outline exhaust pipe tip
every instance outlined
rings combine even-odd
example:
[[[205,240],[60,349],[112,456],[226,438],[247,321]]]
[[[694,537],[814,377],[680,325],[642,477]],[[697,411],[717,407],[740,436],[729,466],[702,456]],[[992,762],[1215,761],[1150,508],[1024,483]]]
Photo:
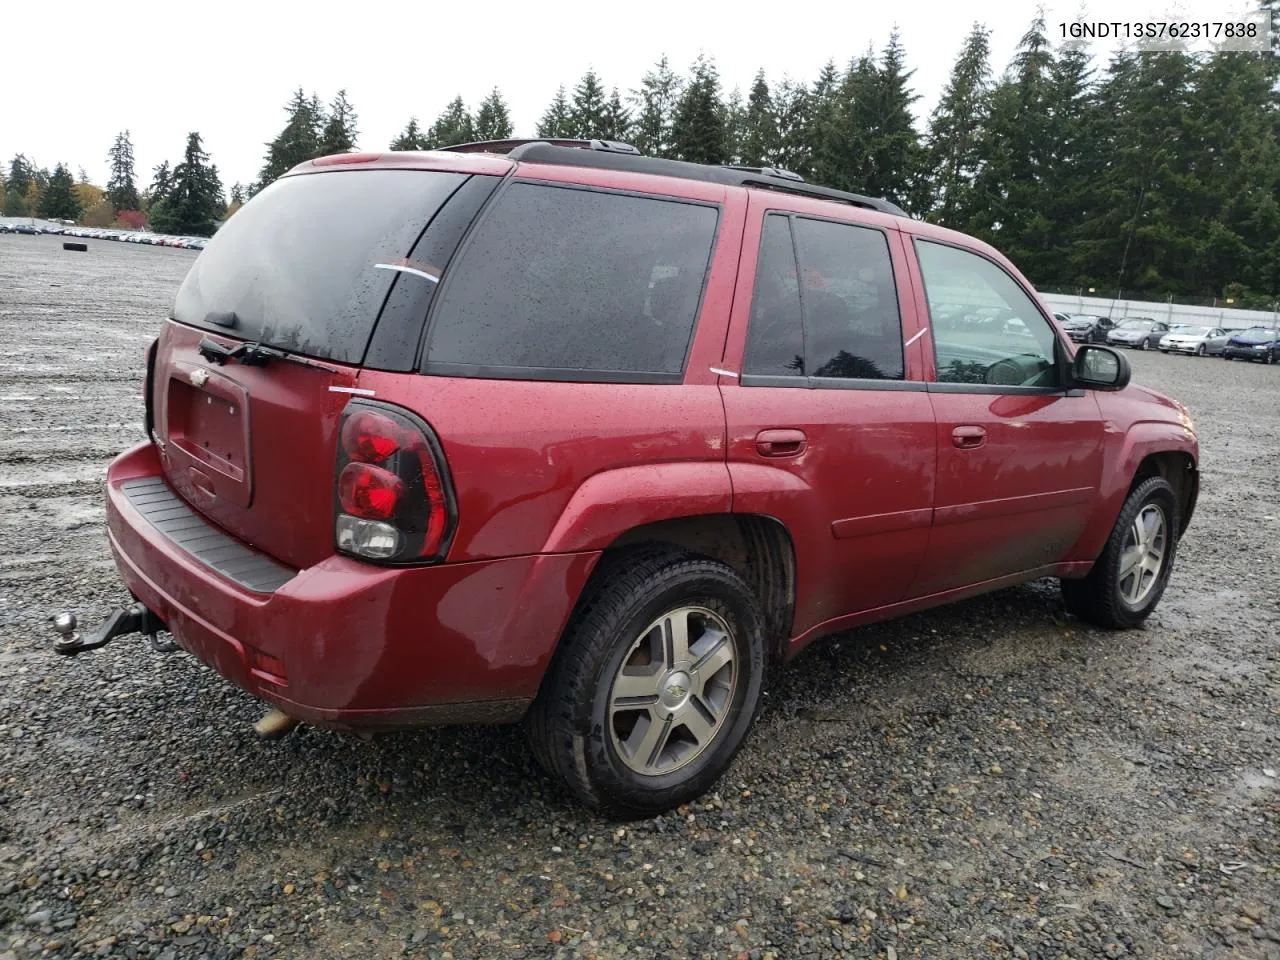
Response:
[[[260,738],[267,740],[281,739],[299,725],[300,721],[277,708],[273,708],[252,727]]]

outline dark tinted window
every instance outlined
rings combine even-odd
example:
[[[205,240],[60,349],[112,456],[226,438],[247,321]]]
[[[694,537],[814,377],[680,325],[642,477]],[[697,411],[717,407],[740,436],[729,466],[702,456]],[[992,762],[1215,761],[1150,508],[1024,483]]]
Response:
[[[381,170],[346,170],[281,178],[258,194],[222,227],[194,263],[177,294],[172,316],[178,321],[318,357],[353,363],[361,362],[375,319],[398,272],[385,267],[406,256],[430,218],[466,177],[454,173]],[[225,323],[234,314],[234,325]]]
[[[442,276],[471,222],[500,181],[497,176],[472,176],[454,194],[434,218],[403,265],[414,270],[400,270],[382,310],[363,365],[377,369],[403,371],[414,370],[418,359],[417,352],[427,313]]]
[[[800,301],[796,264],[789,218],[771,214],[764,219],[752,304],[743,373],[773,376],[804,376],[804,356]]]
[[[800,267],[801,295],[805,329],[806,369],[812,377],[880,379],[903,379],[904,372],[901,325],[887,239],[879,230],[832,222],[793,218]]]
[[[568,379],[595,379],[633,372],[643,379],[677,380],[683,367],[714,242],[718,214],[716,208],[689,203],[527,183],[514,183],[493,203],[452,268],[431,321],[427,358],[428,372],[525,377],[532,371]]]

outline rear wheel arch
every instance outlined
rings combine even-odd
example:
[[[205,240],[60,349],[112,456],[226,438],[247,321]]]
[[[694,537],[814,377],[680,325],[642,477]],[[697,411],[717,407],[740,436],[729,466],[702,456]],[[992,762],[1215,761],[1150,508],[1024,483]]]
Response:
[[[620,552],[643,547],[687,552],[720,561],[735,570],[755,593],[764,614],[771,658],[780,661],[784,655],[793,624],[796,590],[796,566],[794,542],[790,532],[781,521],[766,515],[718,513],[670,519],[637,526],[620,535],[606,550],[599,566]]]

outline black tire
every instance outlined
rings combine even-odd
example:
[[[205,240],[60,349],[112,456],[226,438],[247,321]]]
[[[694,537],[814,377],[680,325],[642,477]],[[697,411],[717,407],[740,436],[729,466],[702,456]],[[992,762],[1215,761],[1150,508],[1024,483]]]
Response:
[[[1205,344],[1202,343],[1197,346],[1196,353],[1196,357],[1204,357],[1207,352]]]
[[[1144,339],[1139,342],[1138,349],[1142,351],[1148,350],[1148,340],[1144,338]]]
[[[1163,477],[1155,476],[1142,481],[1127,496],[1104,548],[1089,574],[1082,579],[1065,579],[1061,581],[1063,596],[1067,609],[1078,618],[1107,629],[1127,629],[1137,626],[1151,614],[1162,596],[1175,562],[1180,521],[1177,502],[1173,489]],[[1162,566],[1153,585],[1139,603],[1131,604],[1121,594],[1121,563],[1129,530],[1140,512],[1150,505],[1158,506],[1162,512],[1165,525],[1165,553]]]
[[[611,817],[630,819],[655,815],[697,798],[713,786],[741,746],[759,707],[767,669],[764,619],[754,593],[730,567],[712,559],[672,549],[639,548],[607,558],[593,577],[568,627],[527,718],[527,733],[534,754],[546,771],[563,781],[580,802]],[[700,606],[713,612],[727,623],[739,673],[721,723],[705,748],[686,764],[666,774],[642,775],[627,766],[614,743],[608,708],[615,677],[644,629],[664,613],[683,606]]]

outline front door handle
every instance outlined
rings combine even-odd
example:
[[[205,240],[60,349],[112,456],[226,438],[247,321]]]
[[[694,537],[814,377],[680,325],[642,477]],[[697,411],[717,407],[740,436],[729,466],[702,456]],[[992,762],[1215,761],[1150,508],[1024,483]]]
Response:
[[[983,427],[974,425],[962,425],[954,428],[952,435],[953,446],[962,449],[971,449],[980,447],[985,444],[987,433]]]
[[[758,433],[755,439],[757,452],[762,456],[772,458],[798,456],[807,448],[807,438],[803,431],[796,429],[768,429]]]

